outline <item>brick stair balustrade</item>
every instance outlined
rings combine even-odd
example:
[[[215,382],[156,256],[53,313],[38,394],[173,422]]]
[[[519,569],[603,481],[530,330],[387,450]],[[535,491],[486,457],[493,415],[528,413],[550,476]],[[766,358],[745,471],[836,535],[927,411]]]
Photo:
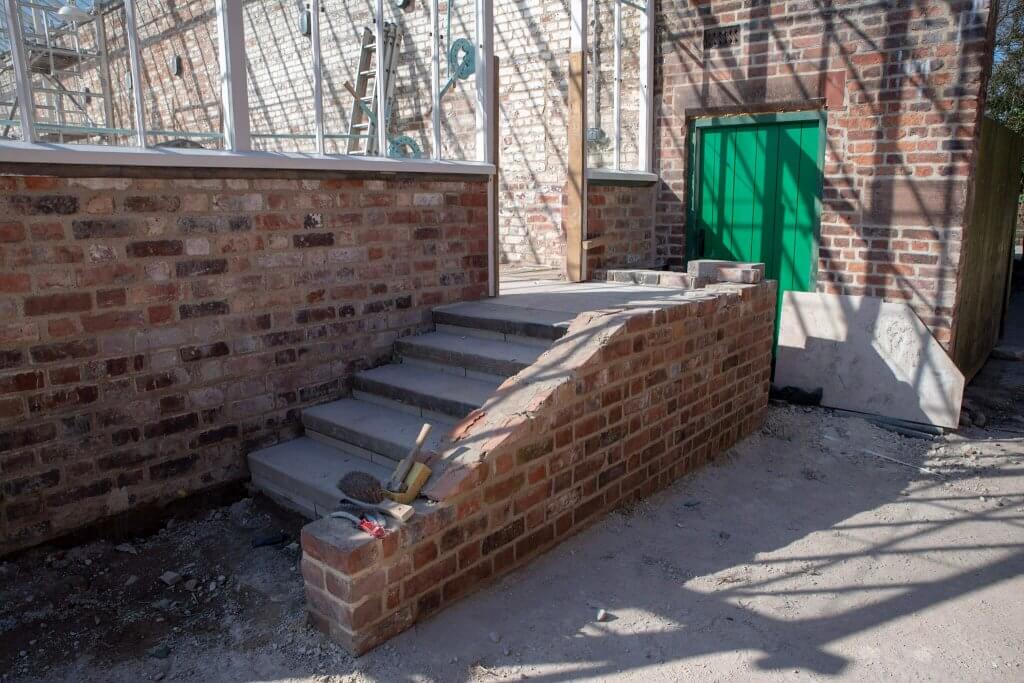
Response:
[[[385,478],[425,420],[434,423],[435,471],[412,518],[378,541],[339,520],[324,518],[309,523],[302,532],[302,569],[311,623],[358,655],[534,557],[622,504],[648,495],[708,461],[760,426],[767,409],[776,283],[761,280],[757,265],[719,264],[693,276],[754,282],[750,284],[718,282],[654,304],[582,313],[569,323],[553,314],[548,320],[535,311],[477,301],[435,309],[436,332],[402,339],[395,345],[398,362],[357,375],[354,397],[303,411],[308,436],[250,455],[254,479],[270,494],[315,518],[328,511],[337,496],[336,481],[346,470],[359,469]]]

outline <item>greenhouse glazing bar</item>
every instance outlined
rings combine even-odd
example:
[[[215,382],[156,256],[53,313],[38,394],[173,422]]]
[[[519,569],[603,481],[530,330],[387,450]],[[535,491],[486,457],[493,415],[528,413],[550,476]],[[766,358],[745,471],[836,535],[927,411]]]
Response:
[[[148,130],[139,30],[138,0],[123,0],[124,26],[131,86],[131,143],[126,145],[78,143],[36,145],[43,122],[36,125],[32,106],[19,106],[18,122],[22,128],[22,141],[0,141],[0,162],[24,159],[27,145],[38,149],[41,160],[57,163],[112,163],[115,157],[131,158],[134,164],[153,154],[153,164],[167,163],[154,157],[169,155],[165,148],[149,146],[148,139],[168,131]],[[247,81],[245,34],[246,23],[245,4],[234,0],[213,0],[219,53],[220,81],[218,92],[222,114],[224,150],[211,150],[194,158],[201,163],[221,154],[267,155],[269,165],[273,158],[285,158],[280,152],[253,152]],[[440,69],[439,20],[436,0],[432,0],[432,26],[433,94],[434,145],[430,159],[409,163],[409,168],[422,171],[432,163],[437,163],[439,172],[485,173],[489,154],[490,110],[490,76],[493,12],[491,0],[475,0],[477,37],[476,42],[476,150],[473,158],[463,162],[442,160],[441,138],[442,122],[439,91]],[[316,156],[334,160],[333,166],[354,168],[368,167],[368,158],[326,153],[326,140],[337,136],[325,134],[322,38],[320,8],[323,0],[310,0],[310,25],[313,53],[312,63],[313,101],[317,147]],[[2,0],[8,23],[18,103],[32,103],[30,75],[28,68],[19,0]],[[387,118],[386,75],[378,72],[374,85],[380,105],[375,132],[379,157],[387,158],[389,151]],[[374,28],[378,56],[383,55],[385,0],[375,0]],[[102,127],[77,126],[74,132],[80,135],[93,131],[99,137],[106,131],[124,131],[128,127],[107,125]],[[183,131],[174,133],[186,138],[214,138],[213,133],[195,134]],[[288,153],[289,164],[304,155]],[[399,165],[412,160],[394,159]],[[102,19],[97,15],[96,25],[102,26]],[[387,67],[378,59],[378,69]],[[137,153],[126,155],[122,153],[132,149]],[[103,159],[108,151],[113,157]]]

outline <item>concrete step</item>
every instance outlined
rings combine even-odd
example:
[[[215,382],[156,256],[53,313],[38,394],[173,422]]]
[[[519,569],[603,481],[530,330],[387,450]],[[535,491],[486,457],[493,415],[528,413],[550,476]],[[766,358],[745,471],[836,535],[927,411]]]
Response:
[[[302,421],[308,437],[333,445],[349,454],[364,458],[390,469],[410,452],[424,422],[430,422],[433,428],[424,446],[425,450],[438,451],[454,423],[437,420],[429,420],[374,403],[352,399],[344,399],[302,410]]]
[[[353,379],[354,397],[361,400],[370,401],[425,417],[440,416],[441,420],[460,419],[479,406],[500,386],[498,381],[482,381],[427,368],[400,364],[390,364],[355,374]]]
[[[438,370],[490,382],[494,378],[508,378],[532,364],[544,351],[544,347],[481,338],[470,335],[459,335],[440,332],[436,332],[398,339],[395,348],[404,361],[425,362]]]
[[[340,498],[337,482],[348,472],[356,470],[372,474],[383,482],[390,477],[392,468],[381,466],[355,456],[349,455],[307,437],[302,437],[248,454],[248,460],[253,483],[279,503],[311,519],[316,519],[336,509]]]
[[[564,336],[573,317],[569,314],[547,310],[480,302],[465,302],[433,308],[433,320],[439,332],[470,334],[481,337],[521,343],[535,343],[539,341],[548,344]]]

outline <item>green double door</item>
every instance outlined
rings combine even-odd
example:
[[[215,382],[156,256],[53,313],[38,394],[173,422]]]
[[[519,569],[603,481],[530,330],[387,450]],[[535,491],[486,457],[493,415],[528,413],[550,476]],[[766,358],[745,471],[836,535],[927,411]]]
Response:
[[[808,291],[813,290],[816,267],[816,250],[821,190],[821,152],[823,120],[815,113],[768,115],[761,117],[729,117],[697,121],[694,125],[693,194],[692,217],[700,233],[693,257],[759,262],[765,263],[766,277],[779,282],[779,317],[782,293],[787,290]]]

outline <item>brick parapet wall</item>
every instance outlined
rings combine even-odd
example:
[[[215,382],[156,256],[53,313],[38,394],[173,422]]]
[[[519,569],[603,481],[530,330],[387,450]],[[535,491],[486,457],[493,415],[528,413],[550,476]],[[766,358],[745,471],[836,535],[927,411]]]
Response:
[[[359,654],[534,557],[598,519],[605,512],[664,487],[692,469],[700,466],[761,425],[767,406],[776,284],[768,282],[755,285],[716,285],[689,293],[685,301],[648,308],[584,313],[571,324],[568,334],[528,369],[505,382],[493,398],[454,429],[445,471],[424,490],[438,505],[418,504],[415,518],[381,540],[371,539],[340,520],[320,519],[302,530],[303,570],[311,622],[352,651]]]
[[[345,395],[351,373],[389,357],[395,337],[428,329],[432,306],[484,296],[487,276],[486,181],[409,177],[373,178],[306,174],[302,179],[250,178],[239,172],[202,179],[174,178],[165,170],[151,177],[115,178],[0,175],[0,523],[0,554],[45,540],[110,515],[246,476],[244,456],[252,449],[298,435],[300,409]]]

